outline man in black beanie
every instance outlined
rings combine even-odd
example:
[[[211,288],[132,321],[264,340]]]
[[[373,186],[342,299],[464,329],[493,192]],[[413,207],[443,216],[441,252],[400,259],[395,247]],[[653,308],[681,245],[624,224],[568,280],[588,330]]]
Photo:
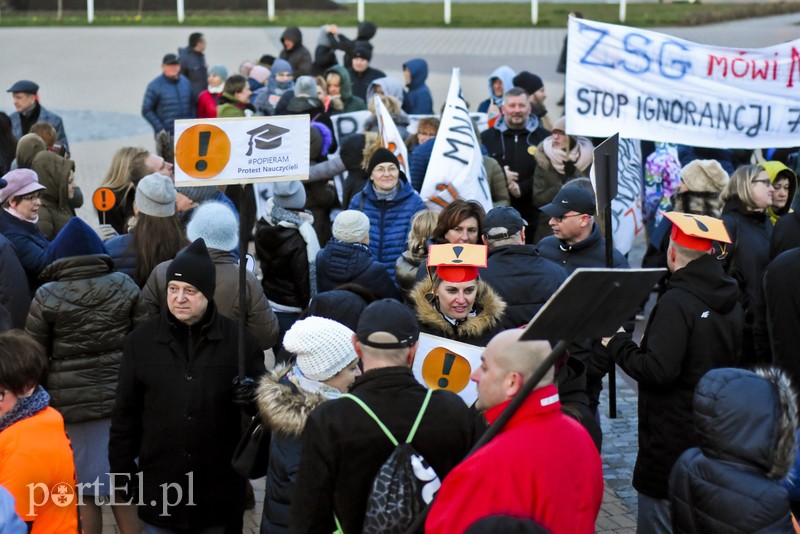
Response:
[[[544,102],[547,97],[543,81],[540,76],[528,71],[522,71],[512,79],[515,87],[519,87],[523,89],[528,93],[531,106],[531,112],[538,117],[543,127],[548,130],[552,130],[552,123],[547,115],[548,111],[544,104]]]
[[[240,407],[251,403],[252,388],[242,385],[239,376],[258,377],[265,373],[264,359],[256,338],[246,330],[244,373],[238,368],[238,323],[217,313],[213,299],[215,288],[215,268],[203,239],[197,239],[171,262],[167,271],[167,308],[135,330],[126,341],[112,416],[109,449],[114,505],[133,501],[144,524],[176,532],[222,533],[226,527],[241,530],[246,481],[231,468],[231,459],[241,436]]]

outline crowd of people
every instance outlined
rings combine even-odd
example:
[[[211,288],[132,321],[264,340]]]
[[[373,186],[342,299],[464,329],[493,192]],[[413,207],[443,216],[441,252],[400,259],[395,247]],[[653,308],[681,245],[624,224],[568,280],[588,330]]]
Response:
[[[596,140],[568,134],[567,117],[550,118],[541,76],[501,65],[488,76],[488,98],[477,106],[489,123],[479,135],[493,202],[489,212],[476,200],[456,198],[446,206],[430,206],[419,194],[439,128],[423,58],[405,61],[401,81],[371,65],[375,25],[363,22],[352,41],[332,25],[322,25],[313,55],[294,26],[282,32],[280,56],[242,62],[237,74],[205,62],[206,37],[193,32],[186,47],[162,57],[162,72],[145,90],[141,114],[151,124],[158,149],[119,147],[101,185],[114,191],[114,203],[93,225],[75,215],[83,201],[62,120],[37,102],[38,84],[23,79],[9,88],[17,112],[0,115],[0,509],[9,532],[101,533],[103,502],[109,501],[121,533],[239,533],[254,493],[230,462],[253,417],[267,428],[266,489],[260,532],[404,532],[412,518],[425,532],[593,532],[603,497],[602,453],[615,445],[604,440],[598,419],[603,378],[616,364],[638,383],[639,447],[632,483],[638,494],[638,532],[791,532],[800,504],[796,455],[798,364],[800,231],[797,190],[798,149],[724,150],[642,141],[642,203],[649,242],[643,265],[667,268],[641,341],[633,338],[632,320],[604,339],[574,339],[552,368],[542,368],[552,349],[549,340],[524,340],[521,330],[579,267],[629,269],[628,259],[615,249],[608,264],[590,173]],[[175,120],[285,114],[310,115],[310,178],[275,183],[257,221],[253,187],[175,187],[172,149]],[[431,391],[414,376],[421,336],[434,336],[482,348],[480,362],[471,369],[478,400],[471,406],[445,387]],[[335,138],[330,116],[368,109],[376,93],[407,140],[410,177],[393,151],[381,146],[375,116],[349,137]],[[379,504],[397,497],[385,466],[406,454],[422,489],[402,498],[431,506],[429,511],[397,512]],[[487,262],[432,262],[431,247],[483,246]],[[495,438],[475,452],[470,449],[516,398],[521,404]],[[240,227],[257,260],[240,280]],[[540,376],[526,399],[525,383]],[[425,116],[410,129],[409,114]]]

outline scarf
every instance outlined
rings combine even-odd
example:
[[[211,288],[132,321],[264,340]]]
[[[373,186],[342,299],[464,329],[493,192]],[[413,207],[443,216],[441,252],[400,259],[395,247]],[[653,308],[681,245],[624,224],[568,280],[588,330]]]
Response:
[[[299,389],[305,393],[310,394],[319,394],[328,400],[332,400],[337,398],[342,394],[339,390],[322,382],[313,380],[305,376],[297,365],[294,365],[286,375],[288,379]]]
[[[220,84],[222,85],[214,86],[208,86],[208,90],[210,94],[222,94],[224,86],[224,84]]]
[[[33,416],[43,410],[49,405],[50,397],[41,385],[38,385],[31,395],[23,397],[19,397],[15,406],[8,412],[0,417],[0,432],[1,432],[15,423]]]
[[[565,175],[565,163],[568,161],[572,162],[576,168],[582,172],[588,168],[592,161],[592,156],[591,143],[584,138],[570,138],[574,145],[568,155],[565,149],[553,147],[553,141],[552,137],[547,137],[542,143],[542,147],[547,157],[550,161],[555,171],[559,174]]]
[[[22,221],[35,224],[38,223],[39,217],[38,215],[32,220],[26,218],[19,212],[10,206],[3,209],[7,212],[16,218]]]
[[[316,270],[316,258],[320,248],[317,236],[313,226],[313,217],[305,213],[299,214],[275,205],[273,199],[271,198],[267,201],[265,211],[267,214],[269,224],[276,226],[280,226],[297,229],[306,243],[307,258],[309,266],[309,280],[312,298],[317,293]]]
[[[376,195],[377,200],[392,201],[397,195],[400,191],[401,185],[399,180],[395,187],[391,190],[387,192],[379,190],[375,187],[374,182],[371,182],[372,188]]]

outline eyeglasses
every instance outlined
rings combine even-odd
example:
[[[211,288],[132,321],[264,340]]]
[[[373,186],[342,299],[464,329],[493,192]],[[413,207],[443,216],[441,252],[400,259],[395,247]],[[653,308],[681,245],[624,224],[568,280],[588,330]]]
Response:
[[[564,219],[572,217],[579,217],[585,214],[573,214],[571,215],[565,215],[558,217],[552,217],[556,222],[561,223]]]
[[[770,180],[768,179],[756,179],[752,180],[752,183],[762,183],[769,187],[771,184]]]
[[[376,167],[374,168],[374,172],[376,172],[380,175],[385,174],[391,174],[399,172],[399,170],[396,166],[392,165],[393,166],[381,167]]]
[[[32,201],[41,198],[41,193],[39,192],[36,192],[25,195],[18,197],[22,200]]]

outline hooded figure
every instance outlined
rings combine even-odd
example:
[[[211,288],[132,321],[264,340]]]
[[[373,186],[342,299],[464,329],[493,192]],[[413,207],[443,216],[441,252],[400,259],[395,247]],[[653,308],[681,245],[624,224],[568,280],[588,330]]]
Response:
[[[428,76],[428,63],[423,59],[412,59],[403,65],[406,81],[407,91],[403,100],[403,110],[408,114],[433,114],[433,102],[430,90],[425,84]]]
[[[36,134],[30,133],[31,134],[26,134],[19,139],[16,151],[16,158],[17,168],[25,168],[30,169],[34,158],[38,153],[46,150],[46,146],[42,138]]]
[[[46,187],[41,196],[42,203],[39,209],[39,216],[38,225],[40,230],[48,239],[52,240],[74,215],[69,203],[70,178],[73,174],[75,169],[75,162],[65,158],[53,152],[44,150],[34,156],[31,168],[39,176],[39,182]]]
[[[276,78],[278,74],[288,72],[294,76],[293,68],[289,61],[281,59],[276,59],[273,63],[272,70],[265,86],[254,93],[251,100],[258,114],[271,115],[276,114],[276,107],[278,103],[283,95],[292,91],[295,85],[294,78],[288,80],[280,81]]]
[[[298,27],[295,26],[286,28],[280,38],[283,48],[279,55],[280,59],[284,59],[290,63],[295,76],[308,75],[312,75],[313,65],[311,54],[302,42],[302,33]],[[275,70],[275,64],[271,70]]]
[[[760,164],[766,171],[773,186],[774,190],[772,197],[772,206],[768,207],[767,211],[774,226],[782,216],[792,212],[791,206],[797,190],[797,176],[792,170],[780,161],[767,161]]]
[[[490,75],[488,79],[488,84],[489,98],[481,102],[477,110],[480,114],[488,111],[491,103],[500,108],[502,105],[504,96],[506,92],[514,86],[513,81],[516,74],[509,66],[503,65],[494,70]],[[498,79],[502,85],[500,88],[500,95],[496,95],[494,84]]]
[[[694,424],[700,446],[685,451],[675,464],[670,475],[669,486],[673,530],[676,534],[722,532],[751,532],[794,533],[788,494],[780,482],[789,471],[795,456],[795,430],[797,423],[797,409],[788,377],[776,368],[758,369],[754,372],[743,369],[721,368],[707,372],[698,384],[694,396]]]
[[[359,23],[357,30],[357,36],[355,40],[351,40],[337,32],[335,37],[336,41],[336,48],[345,51],[343,66],[348,69],[352,67],[352,60],[356,46],[362,47],[368,50],[371,56],[373,47],[370,41],[375,35],[377,31],[377,26],[370,22],[366,21]]]
[[[366,100],[368,102],[373,100],[373,96],[379,87],[384,95],[393,96],[402,104],[405,96],[402,80],[394,77],[388,76],[374,80],[368,87]]]
[[[352,85],[349,73],[344,67],[337,65],[332,67],[325,72],[326,79],[328,79],[328,92],[331,99],[331,103],[329,107],[329,111],[331,115],[366,110],[367,106],[364,100],[352,94]],[[331,89],[330,77],[334,77],[339,76],[339,94],[334,94]]]

